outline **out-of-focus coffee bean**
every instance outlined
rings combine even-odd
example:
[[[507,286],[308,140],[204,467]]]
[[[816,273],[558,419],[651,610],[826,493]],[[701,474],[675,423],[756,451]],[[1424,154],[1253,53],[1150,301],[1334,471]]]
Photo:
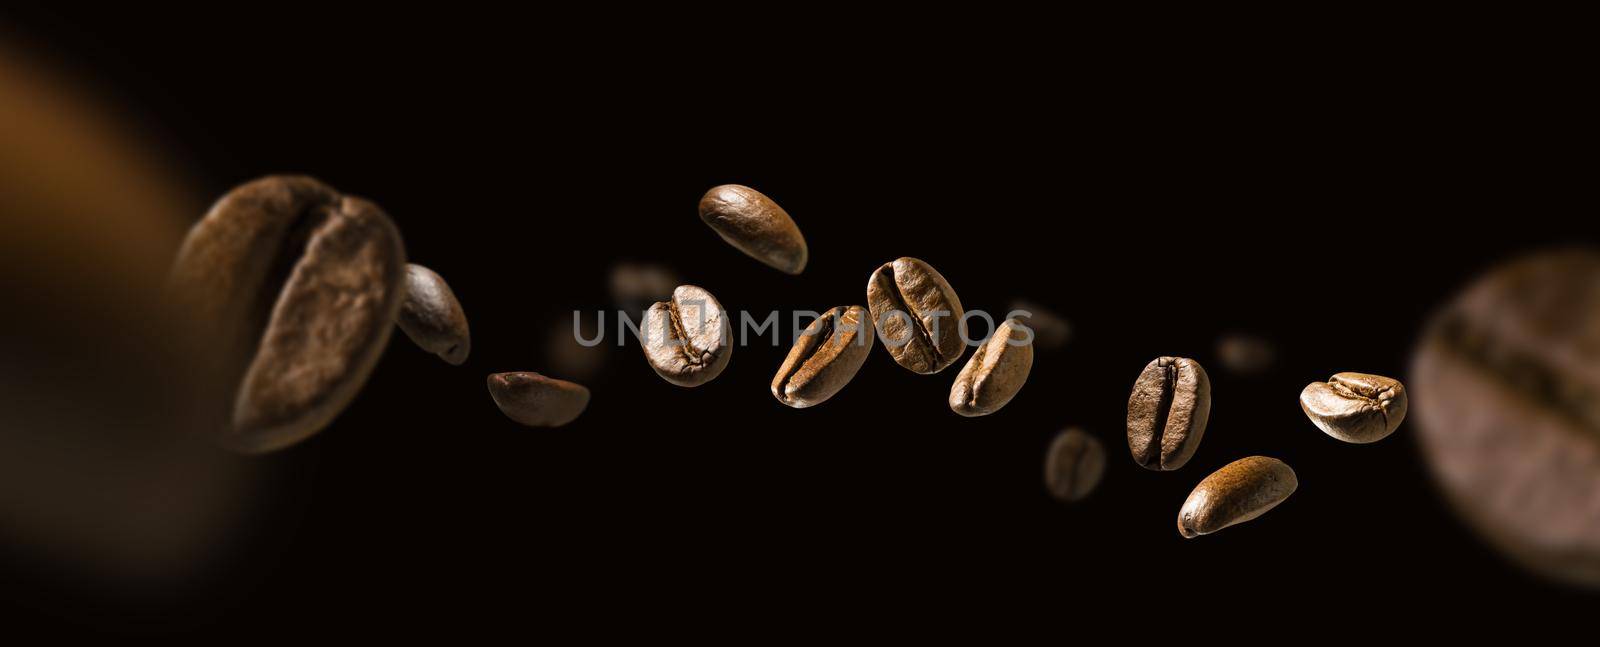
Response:
[[[1216,351],[1218,359],[1226,371],[1241,376],[1252,376],[1262,374],[1271,368],[1276,359],[1276,351],[1274,345],[1266,339],[1253,335],[1238,333],[1223,335],[1218,341]]]
[[[1070,428],[1059,433],[1051,444],[1046,456],[1044,477],[1046,486],[1053,497],[1063,502],[1075,502],[1086,498],[1098,485],[1103,475],[1107,459],[1105,447],[1100,440],[1080,429]]]

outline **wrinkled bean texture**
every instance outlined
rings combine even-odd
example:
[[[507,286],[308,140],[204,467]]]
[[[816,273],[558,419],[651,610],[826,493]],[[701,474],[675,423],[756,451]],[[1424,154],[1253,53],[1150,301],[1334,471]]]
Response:
[[[188,232],[168,280],[174,299],[211,332],[215,375],[226,384],[237,385],[223,435],[224,444],[243,452],[265,452],[289,446],[323,429],[356,396],[385,347],[404,293],[405,255],[400,235],[388,217],[372,202],[344,195],[310,177],[274,176],[247,183],[228,193]]]
[[[642,344],[648,363],[657,374],[667,381],[678,386],[693,387],[705,384],[720,374],[728,364],[732,351],[732,331],[728,316],[718,301],[708,292],[696,286],[684,285],[676,288],[670,301],[656,303],[648,309],[641,332],[644,336]]]
[[[397,320],[398,326],[416,345],[453,365],[463,364],[470,353],[470,332],[465,314],[453,291],[441,276],[430,269],[416,264],[407,264],[406,290]]]
[[[1190,494],[1180,511],[1177,524],[1180,534],[1187,539],[1216,532],[1230,526],[1255,519],[1286,500],[1298,487],[1297,475],[1289,466],[1278,459],[1260,456],[1251,456],[1230,463],[1203,479]]]
[[[1155,470],[1175,470],[1180,468],[1193,456],[1205,432],[1211,404],[1211,389],[1208,376],[1199,363],[1187,358],[1161,357],[1146,366],[1136,381],[1128,403],[1127,428],[1129,447],[1135,461],[1145,468]]]
[[[800,274],[809,260],[807,244],[797,225],[786,211],[766,196],[752,188],[735,184],[712,187],[699,202],[699,214],[703,221],[725,241],[747,255],[769,266],[789,274]]]
[[[948,404],[955,413],[967,417],[989,415],[1001,409],[1015,397],[1025,384],[1032,367],[1034,356],[1033,346],[1027,333],[1016,320],[1007,320],[977,349],[958,375],[950,391]]]
[[[797,408],[814,406],[832,397],[852,379],[862,366],[871,349],[875,334],[869,313],[861,306],[842,306],[831,309],[809,325],[798,338],[771,383],[771,393],[783,404]]]
[[[521,424],[532,427],[560,427],[573,421],[585,410],[590,399],[590,389],[573,382],[547,377],[535,372],[509,372],[489,375],[487,382],[488,389],[495,404],[507,417]]]
[[[1312,383],[1303,390],[1300,399],[1302,409],[1316,426],[1330,436],[1351,443],[1369,443],[1378,441],[1392,434],[1402,422],[1407,412],[1408,400],[1404,386],[1397,380],[1382,376],[1358,373],[1344,372],[1335,375],[1326,382]]]
[[[897,364],[919,374],[937,373],[961,358],[965,348],[963,340],[965,328],[962,305],[954,290],[937,270],[919,259],[904,257],[880,266],[871,276],[867,288],[868,305],[882,342]]]

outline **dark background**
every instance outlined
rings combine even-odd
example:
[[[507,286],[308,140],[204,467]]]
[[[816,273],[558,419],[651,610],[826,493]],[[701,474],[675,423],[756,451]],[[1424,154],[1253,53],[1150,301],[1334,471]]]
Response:
[[[1296,404],[1302,386],[1344,370],[1404,377],[1410,346],[1429,310],[1484,266],[1530,247],[1596,240],[1591,201],[1572,201],[1593,174],[1567,162],[1580,137],[1563,72],[1463,50],[1426,49],[1367,59],[1339,50],[1293,58],[1220,45],[1205,57],[1016,43],[981,59],[919,47],[882,47],[875,57],[812,58],[829,42],[742,33],[743,44],[692,32],[664,38],[568,38],[566,22],[332,15],[289,10],[150,21],[137,10],[10,8],[1,32],[104,89],[214,196],[263,173],[303,172],[380,203],[403,229],[410,258],[447,276],[471,318],[474,351],[464,367],[449,367],[397,334],[362,394],[329,429],[300,446],[259,460],[272,488],[244,542],[202,582],[135,599],[22,576],[0,578],[0,602],[42,622],[128,629],[293,629],[303,623],[478,625],[503,620],[531,631],[593,613],[595,628],[665,616],[673,626],[827,627],[842,619],[948,621],[996,609],[1046,619],[1094,605],[1144,617],[1177,603],[1238,613],[1263,607],[1329,615],[1514,600],[1548,610],[1593,598],[1524,574],[1495,555],[1443,507],[1420,460],[1411,423],[1375,446],[1344,445],[1315,429]],[[1074,327],[1065,350],[1039,353],[1026,389],[999,414],[963,420],[943,404],[958,365],[932,377],[908,373],[877,348],[849,387],[817,409],[787,410],[766,392],[791,338],[738,348],[725,374],[699,389],[676,388],[653,375],[635,344],[613,350],[586,414],[562,430],[522,429],[498,413],[484,389],[488,372],[547,369],[546,331],[572,309],[607,306],[607,271],[618,260],[664,263],[732,309],[761,313],[864,303],[867,275],[901,255],[924,258],[946,276],[968,308],[1002,311],[1018,296],[1058,310]],[[1193,356],[1209,369],[1215,393],[1209,429],[1192,462],[1174,473],[1146,472],[1128,458],[1122,428],[1128,390],[1143,364],[1159,355]],[[1192,486],[1212,470],[1250,453],[1281,457],[1299,473],[1300,491],[1260,520],[1192,541],[1176,534],[1175,514]],[[808,238],[812,262],[798,278],[767,269],[723,243],[695,217],[695,202],[710,185],[753,185],[787,208]],[[1098,492],[1079,506],[1055,504],[1041,487],[1042,455],[1054,433],[1078,425],[1105,441],[1111,460]],[[1214,357],[1219,334],[1253,332],[1278,343],[1281,361],[1262,377],[1234,377]]]

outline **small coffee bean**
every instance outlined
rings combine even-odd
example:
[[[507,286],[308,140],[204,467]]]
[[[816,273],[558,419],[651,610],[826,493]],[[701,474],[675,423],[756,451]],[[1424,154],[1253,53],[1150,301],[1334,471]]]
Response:
[[[708,292],[696,286],[682,285],[674,289],[671,301],[655,303],[645,314],[642,345],[648,362],[658,375],[672,384],[694,388],[713,379],[727,366],[732,350],[732,329],[726,313],[718,301]]]
[[[808,251],[805,239],[789,214],[766,196],[751,188],[734,184],[713,187],[700,199],[699,212],[701,219],[724,240],[745,254],[787,274],[801,274],[807,263]]]
[[[407,264],[406,291],[397,320],[398,326],[416,345],[453,365],[461,365],[470,353],[470,333],[463,309],[448,284],[434,271],[416,264]]]
[[[487,381],[490,394],[499,409],[509,418],[521,424],[532,427],[560,427],[573,421],[585,410],[590,398],[590,389],[572,382],[552,378],[533,372],[492,373]]]
[[[1038,304],[1019,299],[1012,302],[1008,315],[1034,331],[1034,339],[1033,344],[1038,350],[1053,351],[1063,348],[1071,337],[1071,325],[1065,317]]]
[[[1048,490],[1054,498],[1063,502],[1074,502],[1084,499],[1094,490],[1102,478],[1106,463],[1106,451],[1103,444],[1096,438],[1080,429],[1066,429],[1056,436],[1047,453],[1045,465],[1045,482]]]
[[[1236,333],[1223,336],[1218,340],[1216,349],[1217,357],[1226,371],[1241,376],[1254,376],[1265,372],[1271,368],[1276,358],[1276,350],[1270,341],[1254,335]]]
[[[635,321],[640,320],[645,310],[655,302],[670,298],[674,288],[681,283],[676,272],[662,265],[622,262],[611,267],[608,281],[610,294],[615,307]]]
[[[188,234],[168,279],[175,298],[212,331],[217,372],[228,385],[237,385],[223,436],[227,445],[244,452],[263,452],[287,447],[321,430],[356,396],[385,347],[405,291],[405,254],[398,231],[377,205],[340,193],[310,177],[274,176],[247,183],[226,194]]]
[[[1298,481],[1295,473],[1289,466],[1278,459],[1260,456],[1251,456],[1230,463],[1203,479],[1190,494],[1181,509],[1177,523],[1180,534],[1186,539],[1216,532],[1230,526],[1255,519],[1284,501],[1297,489]]]
[[[1381,376],[1358,373],[1345,372],[1334,375],[1329,381],[1312,383],[1303,389],[1300,399],[1302,409],[1316,426],[1330,436],[1349,443],[1371,443],[1382,439],[1394,432],[1404,419],[1408,402],[1404,386],[1397,380]]]
[[[809,325],[800,335],[771,383],[771,393],[783,404],[797,408],[810,407],[827,400],[844,387],[855,375],[863,364],[873,344],[874,328],[868,312],[861,306],[840,307],[831,309]]]
[[[1005,406],[1022,388],[1031,370],[1034,354],[1030,336],[1015,319],[1010,319],[1002,323],[986,341],[978,348],[958,375],[951,389],[948,401],[950,408],[959,415],[973,417],[991,414]]]
[[[1592,588],[1600,587],[1600,248],[1580,247],[1533,253],[1496,266],[1470,284],[1432,317],[1415,347],[1407,382],[1412,386],[1419,449],[1447,501],[1475,530],[1501,553],[1539,574]]]
[[[1211,401],[1209,378],[1199,363],[1187,358],[1161,357],[1146,366],[1136,381],[1128,402],[1127,429],[1129,445],[1134,459],[1139,465],[1152,470],[1175,470],[1181,468],[1194,454],[1206,429]]]
[[[903,367],[921,374],[934,374],[958,360],[964,351],[964,311],[957,295],[939,272],[921,260],[903,257],[879,267],[871,276],[867,288],[868,304],[880,337],[894,360]]]

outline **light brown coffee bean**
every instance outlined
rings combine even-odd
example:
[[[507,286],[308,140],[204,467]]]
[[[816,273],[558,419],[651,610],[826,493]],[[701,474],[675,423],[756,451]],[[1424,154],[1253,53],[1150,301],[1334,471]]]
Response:
[[[844,387],[857,373],[870,351],[875,333],[868,311],[860,306],[841,307],[831,309],[809,325],[800,335],[771,383],[771,393],[783,404],[797,408],[807,408],[827,400]]]
[[[635,321],[640,320],[645,310],[655,302],[670,298],[674,288],[681,283],[676,272],[662,265],[630,262],[621,262],[612,266],[608,278],[609,290],[614,306]]]
[[[964,311],[957,295],[941,274],[921,260],[904,257],[878,267],[869,279],[867,296],[874,323],[886,348],[898,364],[921,375],[936,373],[960,359],[964,349],[965,324],[963,320]]]
[[[700,218],[724,240],[745,254],[787,274],[801,274],[807,263],[808,251],[805,239],[789,214],[766,196],[751,188],[735,184],[713,187],[701,199],[699,205]]]
[[[721,304],[708,292],[698,286],[682,285],[675,289],[671,300],[652,305],[646,313],[642,328],[642,345],[648,362],[656,373],[669,382],[678,386],[693,387],[707,383],[721,373],[729,362],[733,345],[731,325]]]
[[[1409,376],[1421,452],[1447,501],[1496,549],[1531,570],[1570,583],[1600,588],[1600,249],[1585,247],[1537,252],[1495,267],[1470,284],[1430,320],[1413,354]]]
[[[470,333],[464,312],[454,293],[442,277],[430,269],[416,264],[407,264],[406,290],[396,323],[416,345],[453,365],[463,364],[470,352]]]
[[[1303,410],[1315,425],[1330,436],[1349,443],[1369,443],[1378,441],[1393,433],[1404,419],[1408,404],[1405,388],[1398,380],[1376,375],[1345,372],[1334,375],[1329,381],[1312,383],[1301,392],[1300,401]]]
[[[1011,401],[1024,385],[1031,370],[1034,354],[1030,336],[1015,319],[1004,321],[975,352],[958,375],[949,394],[948,404],[955,413],[967,417],[983,416],[994,413]]]
[[[1208,476],[1197,485],[1185,502],[1179,514],[1177,523],[1180,534],[1186,539],[1216,532],[1230,526],[1255,519],[1284,501],[1298,488],[1296,473],[1287,465],[1278,459],[1260,456],[1252,456],[1232,462]]]
[[[491,374],[488,378],[488,389],[497,407],[509,418],[521,424],[532,427],[560,427],[573,421],[585,410],[590,398],[590,391],[584,386],[568,381],[547,377],[535,372],[510,372]]]
[[[1063,502],[1074,502],[1084,499],[1096,488],[1104,473],[1107,457],[1104,445],[1096,438],[1080,429],[1072,428],[1063,431],[1054,439],[1047,453],[1044,476],[1046,487],[1053,497]]]
[[[1135,461],[1143,467],[1153,470],[1175,470],[1181,468],[1194,454],[1205,432],[1211,404],[1211,389],[1208,376],[1199,363],[1187,358],[1161,357],[1146,366],[1136,381],[1128,403],[1127,428],[1129,446]]]
[[[214,329],[219,373],[238,385],[224,439],[227,445],[246,452],[265,452],[293,445],[323,428],[355,397],[385,347],[404,293],[405,256],[399,233],[385,214],[373,203],[343,195],[310,177],[276,176],[253,181],[226,194],[188,234],[169,278],[175,298]]]

